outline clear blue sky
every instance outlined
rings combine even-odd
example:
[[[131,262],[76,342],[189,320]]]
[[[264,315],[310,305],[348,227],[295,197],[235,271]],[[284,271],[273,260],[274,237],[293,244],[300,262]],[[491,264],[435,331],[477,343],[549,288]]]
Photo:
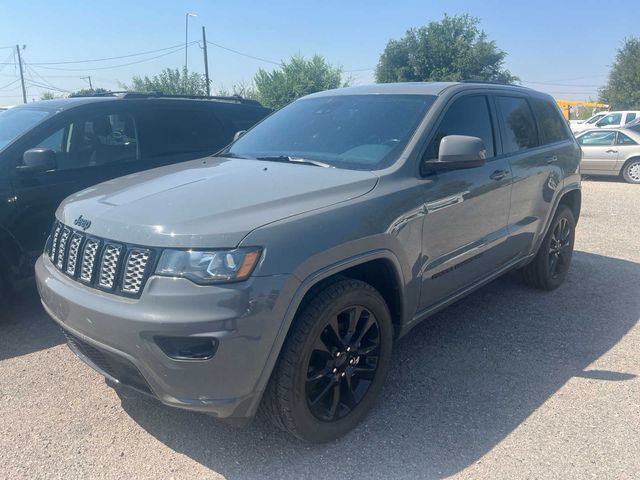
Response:
[[[202,25],[206,27],[208,40],[257,57],[279,61],[297,53],[307,56],[318,53],[347,70],[371,69],[352,72],[356,84],[373,82],[373,69],[388,40],[401,37],[407,29],[440,19],[445,11],[450,14],[470,13],[480,18],[482,27],[496,44],[508,53],[506,66],[527,85],[566,99],[583,99],[596,96],[597,88],[606,81],[609,66],[625,37],[639,34],[640,4],[639,0],[608,2],[602,0],[517,2],[486,0],[479,2],[427,0],[388,1],[342,0],[307,1],[275,0],[260,3],[243,0],[175,1],[97,1],[0,0],[0,47],[26,44],[24,55],[27,66],[28,99],[38,99],[44,88],[36,86],[49,84],[64,90],[73,90],[89,86],[81,77],[91,74],[94,87],[117,88],[120,82],[127,83],[133,75],[155,74],[166,67],[181,67],[184,62],[184,49],[101,62],[54,65],[34,65],[38,63],[72,61],[126,55],[184,44],[186,11],[198,14],[189,22],[189,40],[200,39]],[[210,72],[215,89],[250,82],[258,68],[276,68],[271,64],[244,57],[210,45],[209,52]],[[12,65],[1,64],[15,60],[10,49],[0,48],[0,105],[21,103],[20,84],[4,86],[17,78],[17,69]],[[197,44],[189,47],[189,69],[203,72],[202,52]],[[127,66],[118,65],[143,60],[168,52],[167,56]]]

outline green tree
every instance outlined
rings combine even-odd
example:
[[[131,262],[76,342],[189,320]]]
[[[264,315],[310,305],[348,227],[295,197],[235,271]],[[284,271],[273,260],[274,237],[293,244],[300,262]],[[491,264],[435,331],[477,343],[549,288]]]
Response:
[[[58,98],[61,98],[54,93],[55,92],[49,91],[44,91],[40,96],[40,100],[50,100]]]
[[[618,51],[616,57],[609,74],[608,83],[599,91],[600,101],[610,105],[610,109],[615,110],[640,109],[640,38],[626,38],[623,45]]]
[[[185,69],[181,70],[167,68],[157,75],[151,77],[145,76],[144,77],[136,76],[132,77],[131,86],[123,85],[126,90],[145,92],[156,92],[168,95],[207,95],[206,80],[203,75],[195,72],[189,72]]]
[[[322,55],[314,55],[309,61],[299,54],[291,58],[289,62],[283,63],[281,67],[270,72],[260,69],[255,76],[254,80],[257,99],[265,106],[276,109],[280,108],[296,99],[308,94],[324,90],[346,86],[350,83],[350,79],[343,80],[342,67],[329,65]]]
[[[97,94],[108,93],[108,90],[102,88],[86,89],[86,88],[74,92],[70,94],[69,93],[69,97],[82,97],[95,95]]]
[[[479,28],[480,22],[478,18],[467,15],[451,16],[445,15],[440,22],[431,22],[422,27],[409,29],[403,38],[389,41],[381,56],[375,72],[377,82],[440,81],[478,80],[510,83],[520,80],[504,68],[505,52],[497,47],[495,41],[489,41],[485,32]]]

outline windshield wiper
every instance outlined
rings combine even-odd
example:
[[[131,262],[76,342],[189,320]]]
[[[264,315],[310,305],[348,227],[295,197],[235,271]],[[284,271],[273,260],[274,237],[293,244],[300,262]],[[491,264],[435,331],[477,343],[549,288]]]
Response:
[[[326,168],[335,168],[335,167],[326,163],[314,160],[307,159],[299,157],[281,155],[279,156],[268,156],[256,157],[257,160],[277,162],[290,163],[295,163],[307,165],[311,165]]]
[[[247,157],[243,156],[230,152],[220,152],[222,153],[217,153],[210,156],[215,157],[222,157],[240,159],[248,159],[251,157]]]

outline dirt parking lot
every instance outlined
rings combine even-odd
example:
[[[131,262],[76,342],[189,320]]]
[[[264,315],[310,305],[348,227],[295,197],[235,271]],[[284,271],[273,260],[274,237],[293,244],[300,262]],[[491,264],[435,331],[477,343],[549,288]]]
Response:
[[[321,446],[300,444],[259,419],[243,430],[223,425],[204,415],[175,410],[134,395],[119,395],[68,350],[58,329],[45,315],[34,292],[23,294],[14,313],[0,319],[0,478],[364,478],[589,478],[640,479],[640,305],[640,187],[613,180],[596,180],[583,183],[583,206],[572,269],[567,283],[551,294],[530,290],[511,276],[503,277],[429,320],[396,344],[393,365],[381,399],[362,426],[336,443]]]

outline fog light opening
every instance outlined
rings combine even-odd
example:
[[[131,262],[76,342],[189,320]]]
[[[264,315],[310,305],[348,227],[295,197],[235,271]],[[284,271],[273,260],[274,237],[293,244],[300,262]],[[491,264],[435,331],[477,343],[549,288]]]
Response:
[[[171,337],[157,336],[153,339],[166,356],[175,360],[207,360],[213,357],[217,349],[218,341],[216,338],[206,337]]]

